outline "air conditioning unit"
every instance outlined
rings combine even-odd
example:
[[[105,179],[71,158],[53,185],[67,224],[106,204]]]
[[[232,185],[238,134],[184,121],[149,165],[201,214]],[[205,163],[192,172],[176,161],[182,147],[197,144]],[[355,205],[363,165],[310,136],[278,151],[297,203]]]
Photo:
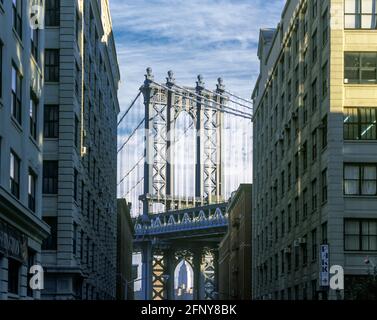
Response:
[[[284,135],[280,134],[277,134],[276,139],[276,140],[280,142],[284,141]]]
[[[294,111],[293,113],[292,111],[292,117],[293,119],[297,119],[298,117],[298,113]]]
[[[288,247],[284,249],[284,253],[287,255],[291,254],[292,251],[290,247]]]
[[[290,124],[285,124],[284,128],[286,129],[284,130],[290,130],[291,126],[290,128]]]
[[[87,130],[83,130],[83,137],[87,137]]]
[[[87,154],[87,147],[82,147],[81,150],[82,157],[83,156]]]
[[[293,243],[294,247],[299,247],[300,245],[299,241],[298,240],[294,240],[294,245]]]

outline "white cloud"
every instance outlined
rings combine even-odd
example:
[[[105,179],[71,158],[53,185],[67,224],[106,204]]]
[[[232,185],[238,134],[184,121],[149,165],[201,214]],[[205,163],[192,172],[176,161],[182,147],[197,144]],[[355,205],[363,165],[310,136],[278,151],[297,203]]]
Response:
[[[208,87],[214,88],[217,77],[222,76],[228,89],[237,93],[246,98],[250,97],[254,81],[259,68],[256,53],[259,31],[261,27],[272,27],[276,25],[285,0],[246,0],[192,0],[188,1],[180,0],[175,1],[165,0],[111,0],[112,17],[117,43],[117,48],[122,76],[122,82],[119,96],[123,110],[128,105],[142,83],[146,67],[151,66],[154,70],[156,80],[164,83],[167,71],[171,69],[175,72],[178,82],[182,85],[193,85],[199,73],[203,74]]]

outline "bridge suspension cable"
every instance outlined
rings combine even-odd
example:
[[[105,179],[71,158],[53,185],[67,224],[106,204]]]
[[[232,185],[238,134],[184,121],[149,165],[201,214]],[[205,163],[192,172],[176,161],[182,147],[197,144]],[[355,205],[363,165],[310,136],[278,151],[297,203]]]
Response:
[[[145,119],[142,119],[142,120],[138,125],[128,137],[128,138],[122,145],[118,150],[117,153],[118,153],[123,150],[123,149],[133,136],[145,121]]]
[[[133,107],[140,96],[141,95],[141,91],[139,91],[139,92],[135,98],[132,102],[128,109],[125,112],[119,121],[118,121],[117,125],[118,127],[127,115],[129,112]]]
[[[189,97],[176,90],[174,90],[166,86],[159,83],[153,81],[153,83],[180,96],[184,97],[184,98],[198,103],[202,102],[199,99],[205,100],[221,107],[221,108],[213,106],[205,105],[204,107],[209,109],[213,109],[223,113],[226,113],[231,114],[235,116],[240,117],[247,119],[252,120],[252,115],[230,107],[225,106],[222,104],[214,100],[209,99],[194,92],[187,89],[181,88],[185,91],[197,97],[196,99],[191,97]]]

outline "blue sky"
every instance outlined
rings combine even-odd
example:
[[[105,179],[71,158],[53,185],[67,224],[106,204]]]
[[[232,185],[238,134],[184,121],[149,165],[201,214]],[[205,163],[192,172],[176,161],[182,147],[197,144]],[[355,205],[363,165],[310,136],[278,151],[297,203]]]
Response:
[[[249,98],[259,69],[256,53],[260,28],[277,26],[285,0],[145,0],[110,0],[111,11],[122,80],[119,95],[122,110],[124,110],[136,94],[143,81],[146,67],[153,67],[156,81],[165,82],[167,70],[173,70],[178,83],[182,85],[194,85],[198,74],[202,74],[208,88],[214,89],[218,76],[223,77],[228,90],[236,93],[245,98]]]

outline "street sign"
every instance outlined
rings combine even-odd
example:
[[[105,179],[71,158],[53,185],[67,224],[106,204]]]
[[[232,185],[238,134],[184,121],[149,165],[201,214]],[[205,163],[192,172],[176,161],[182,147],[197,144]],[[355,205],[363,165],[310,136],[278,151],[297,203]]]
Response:
[[[320,254],[321,264],[320,269],[321,267],[320,274],[320,286],[323,287],[328,287],[329,285],[329,245],[325,244],[320,246]]]

